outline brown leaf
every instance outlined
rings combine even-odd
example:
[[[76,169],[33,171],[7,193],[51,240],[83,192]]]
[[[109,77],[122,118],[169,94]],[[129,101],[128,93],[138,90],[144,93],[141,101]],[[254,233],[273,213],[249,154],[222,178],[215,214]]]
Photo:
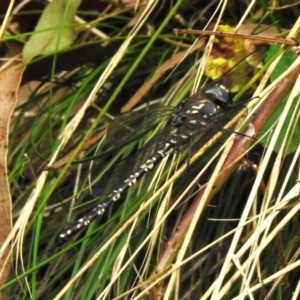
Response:
[[[10,119],[16,105],[17,99],[17,92],[23,71],[20,64],[16,62],[14,62],[0,72],[0,208],[1,206],[0,215],[0,246],[3,246],[12,228],[12,211],[11,198],[8,180],[7,159],[8,145],[9,137],[8,139]],[[11,261],[9,256],[10,250],[8,245],[3,252],[0,252],[0,287],[4,284],[9,274]]]

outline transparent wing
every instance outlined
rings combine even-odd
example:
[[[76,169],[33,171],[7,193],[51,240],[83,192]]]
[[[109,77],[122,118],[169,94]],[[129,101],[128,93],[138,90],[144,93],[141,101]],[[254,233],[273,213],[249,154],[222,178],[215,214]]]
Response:
[[[145,145],[127,157],[118,162],[112,169],[105,173],[103,177],[93,186],[93,196],[106,196],[110,193],[120,185],[142,165],[154,154],[162,147],[169,138],[170,134],[170,125],[164,129],[157,135],[146,143]],[[97,172],[97,167],[93,169]]]
[[[148,111],[134,112],[130,112],[122,114],[114,119],[108,128],[106,138],[106,145],[109,147],[116,147],[128,145],[132,141],[152,130],[157,124],[164,122],[170,119],[174,111],[174,107],[170,106],[166,106],[164,107],[154,108]],[[91,188],[93,196],[107,195],[119,184],[120,184],[133,172],[137,165],[143,161],[142,156],[147,156],[151,155],[154,142],[148,144],[147,148],[145,146],[121,161],[114,167],[112,171],[109,170],[97,184],[92,184]],[[101,171],[103,163],[103,159],[99,159],[93,160],[90,172],[91,183],[95,182]]]
[[[107,143],[114,146],[119,145],[126,144],[129,140],[133,140],[138,137],[150,131],[153,127],[159,123],[164,122],[169,119],[174,111],[174,107],[170,106],[166,106],[164,107],[154,108],[145,112],[146,111],[138,112],[130,112],[122,114],[115,118],[109,126],[107,132]]]

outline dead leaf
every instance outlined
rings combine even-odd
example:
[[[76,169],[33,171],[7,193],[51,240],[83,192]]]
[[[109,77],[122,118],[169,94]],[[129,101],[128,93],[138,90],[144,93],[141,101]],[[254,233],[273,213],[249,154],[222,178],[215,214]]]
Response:
[[[0,245],[3,246],[12,228],[12,209],[11,198],[8,180],[7,159],[9,136],[9,126],[11,117],[17,102],[17,93],[20,83],[23,70],[20,63],[15,61],[3,70],[0,74],[0,208],[1,206],[0,215]],[[8,245],[5,250],[0,255],[0,287],[4,284],[9,274],[11,262],[9,254],[11,250]]]
[[[34,57],[40,55],[46,55],[69,47],[73,43],[74,29],[74,17],[81,0],[55,0],[46,7],[32,35],[24,46],[23,54],[24,62],[27,63]]]

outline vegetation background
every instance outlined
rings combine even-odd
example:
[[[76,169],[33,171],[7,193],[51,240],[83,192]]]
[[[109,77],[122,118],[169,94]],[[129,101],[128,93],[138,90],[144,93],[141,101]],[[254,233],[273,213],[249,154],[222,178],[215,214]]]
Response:
[[[292,47],[299,32],[300,3],[290,1],[133,1],[127,0],[115,1],[55,0],[51,1],[1,1],[1,47],[2,61],[0,73],[0,176],[1,210],[0,223],[1,293],[3,299],[299,299],[300,284],[299,277],[299,152],[300,127],[299,120],[299,56]],[[254,65],[265,65],[252,73],[253,63],[243,74],[236,73],[234,86],[239,93],[234,100],[247,105],[217,137],[198,146],[197,151],[170,156],[132,188],[124,200],[117,203],[104,215],[61,247],[55,249],[55,237],[71,222],[79,218],[102,198],[91,196],[89,178],[94,184],[93,190],[104,196],[119,179],[117,162],[133,153],[161,130],[164,123],[158,123],[152,131],[118,148],[125,140],[116,128],[118,139],[106,147],[105,130],[116,115],[136,109],[140,112],[175,105],[223,73],[262,44],[268,53]],[[173,28],[221,30],[216,27],[225,24],[255,38],[251,42],[231,37],[205,37],[194,34],[173,34]],[[267,42],[257,39],[262,35],[267,38]]]

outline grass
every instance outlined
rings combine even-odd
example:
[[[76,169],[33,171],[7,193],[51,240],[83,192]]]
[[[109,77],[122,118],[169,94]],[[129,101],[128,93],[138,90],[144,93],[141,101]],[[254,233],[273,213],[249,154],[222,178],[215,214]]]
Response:
[[[162,129],[163,124],[159,124],[150,132],[122,148],[112,149],[106,147],[104,133],[112,119],[121,112],[160,106],[176,105],[199,88],[195,83],[199,77],[200,87],[210,79],[200,76],[203,53],[206,46],[211,47],[214,58],[237,48],[236,41],[220,51],[219,44],[200,40],[189,50],[197,37],[171,34],[174,28],[204,28],[211,16],[216,13],[213,21],[234,26],[243,18],[255,28],[262,18],[268,29],[263,33],[274,37],[269,28],[285,33],[286,28],[294,38],[299,30],[296,10],[272,10],[263,0],[250,7],[245,0],[238,8],[225,3],[222,15],[214,3],[207,7],[177,0],[169,8],[157,2],[138,2],[136,8],[112,2],[103,8],[92,9],[80,6],[73,21],[58,32],[58,39],[52,51],[42,49],[38,57],[29,57],[18,92],[18,102],[10,121],[9,142],[7,161],[14,222],[11,252],[12,266],[0,289],[6,299],[224,299],[297,299],[299,292],[299,149],[298,60],[289,49],[284,49],[284,62],[276,66],[276,57],[281,50],[268,47],[267,59],[275,68],[276,76],[270,76],[265,66],[266,80],[261,75],[247,92],[243,91],[238,102],[245,101],[249,108],[233,119],[230,129],[245,134],[229,138],[226,132],[192,152],[168,157],[156,168],[130,189],[126,198],[115,205],[104,215],[70,241],[58,249],[53,250],[56,235],[100,200],[91,196],[88,177],[100,179],[114,170],[116,163],[126,156],[132,157],[137,149]],[[29,32],[35,35],[49,30],[36,31],[22,16],[24,12],[31,13],[26,8],[14,11],[15,19],[8,18],[3,38],[8,49],[12,49],[14,40],[21,42],[18,51],[23,51]],[[65,27],[72,32],[74,41],[61,50],[59,40],[64,39]],[[101,187],[107,194],[114,183],[104,177]],[[31,19],[35,22],[44,10],[44,6],[36,7]],[[97,151],[98,156],[91,171],[90,160]],[[14,19],[20,26],[16,31],[11,30]]]

